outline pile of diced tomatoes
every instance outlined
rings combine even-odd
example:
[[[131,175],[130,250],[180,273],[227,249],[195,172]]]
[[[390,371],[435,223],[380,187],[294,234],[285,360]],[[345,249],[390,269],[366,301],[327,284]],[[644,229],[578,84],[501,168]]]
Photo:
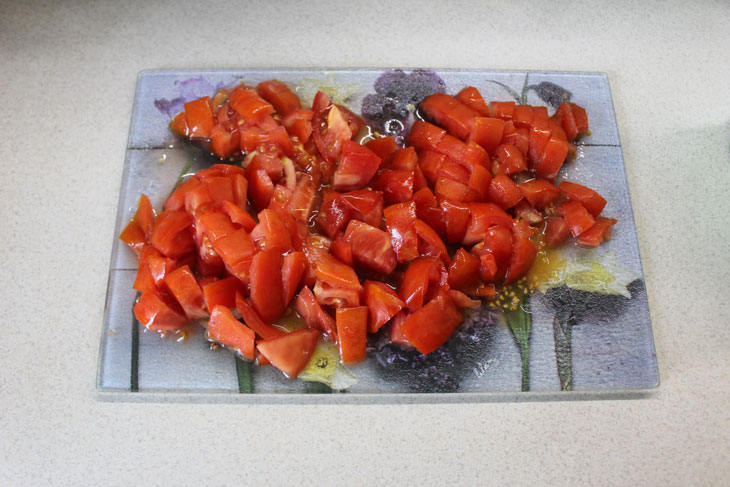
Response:
[[[550,117],[545,107],[502,102],[486,103],[476,88],[467,87],[455,96],[439,93],[426,97],[418,106],[426,121],[415,121],[402,148],[393,137],[372,138],[362,145],[356,141],[364,123],[360,117],[318,91],[311,110],[303,108],[297,95],[280,81],[266,81],[254,88],[243,85],[186,103],[185,110],[172,119],[171,129],[181,136],[203,141],[214,155],[233,164],[215,164],[179,184],[156,216],[147,196],[141,196],[136,215],[120,236],[140,258],[134,288],[141,293],[133,313],[150,330],[179,330],[192,320],[207,319],[207,337],[260,364],[270,363],[293,378],[306,366],[321,336],[339,345],[342,362],[351,363],[365,359],[367,334],[387,333],[392,342],[429,354],[446,342],[463,319],[462,308],[476,308],[528,272],[541,246],[559,246],[574,236],[580,246],[596,246],[610,237],[610,227],[617,221],[599,216],[606,202],[598,193],[582,185],[564,181],[553,184],[563,164],[575,151],[574,140],[589,130],[585,109],[566,102]],[[302,328],[292,331],[276,325],[291,308],[301,318]]]

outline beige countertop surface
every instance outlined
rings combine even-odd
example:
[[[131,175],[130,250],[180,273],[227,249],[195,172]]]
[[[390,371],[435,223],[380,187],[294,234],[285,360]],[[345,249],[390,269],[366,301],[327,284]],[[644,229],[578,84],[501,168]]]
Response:
[[[528,2],[423,3],[393,2],[225,2],[0,2],[0,272],[2,279],[0,342],[0,485],[336,485],[401,484],[438,485],[727,485],[730,480],[730,261],[730,4],[724,2],[551,2],[548,8]],[[621,400],[469,402],[456,404],[268,405],[101,401],[95,389],[100,336],[115,218],[137,72],[155,68],[244,68],[248,67],[420,67],[485,69],[604,71],[611,83],[638,232],[662,382],[656,392],[645,397]]]

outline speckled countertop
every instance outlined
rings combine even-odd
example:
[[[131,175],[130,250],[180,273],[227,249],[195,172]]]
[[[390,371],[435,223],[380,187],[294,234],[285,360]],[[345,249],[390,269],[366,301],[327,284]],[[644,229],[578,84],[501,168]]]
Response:
[[[126,6],[119,2],[6,2],[0,2],[0,199],[0,268],[3,275],[0,336],[0,485],[194,485],[246,483],[285,485],[449,484],[568,485],[726,485],[730,476],[730,303],[730,153],[730,29],[730,5],[724,2],[673,3],[567,2],[541,10],[530,2],[461,5],[386,2],[357,6],[351,3],[251,2],[244,5],[152,1]],[[137,72],[149,68],[322,67],[431,67],[606,71],[611,82],[640,243],[662,382],[658,391],[646,397],[620,400],[387,405],[267,405],[109,402],[99,400],[95,388],[99,342],[116,208]]]

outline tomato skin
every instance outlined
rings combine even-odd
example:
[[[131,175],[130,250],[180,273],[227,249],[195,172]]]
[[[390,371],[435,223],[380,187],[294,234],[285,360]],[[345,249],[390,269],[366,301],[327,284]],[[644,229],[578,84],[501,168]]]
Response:
[[[343,362],[348,363],[355,363],[365,359],[366,353],[366,345],[368,321],[368,308],[364,306],[349,308],[338,308],[336,311],[336,323],[339,340],[340,355]]]
[[[414,171],[389,169],[384,169],[379,172],[372,181],[372,188],[383,192],[383,197],[387,203],[399,203],[411,200],[413,194],[414,182]]]
[[[369,312],[368,333],[376,333],[383,326],[394,316],[405,307],[405,302],[399,298],[396,292],[384,283],[375,281],[364,281],[362,300]]]
[[[260,353],[269,360],[272,365],[280,370],[289,378],[295,378],[305,368],[311,357],[315,349],[320,332],[313,330],[298,330],[286,334],[282,336],[261,341],[257,343],[257,348]]]
[[[494,281],[498,274],[499,270],[496,260],[493,254],[488,252],[480,255],[479,260],[479,270],[482,281],[486,282],[490,282]]]
[[[207,330],[208,339],[219,343],[238,352],[244,357],[250,360],[254,360],[254,355],[255,333],[243,323],[239,322],[228,308],[218,305],[212,310]]]
[[[357,189],[364,187],[373,177],[380,166],[381,160],[375,153],[366,147],[350,140],[345,140],[342,144],[342,157],[337,165],[333,180],[333,186],[336,191],[345,191]]]
[[[186,125],[188,129],[188,136],[192,138],[209,138],[215,123],[213,116],[210,97],[207,96],[202,98],[185,103],[184,106]]]
[[[460,203],[447,200],[441,201],[441,206],[443,213],[443,217],[446,225],[447,243],[460,243],[464,238],[468,225],[470,214],[470,209],[468,204]]]
[[[569,145],[567,141],[551,137],[546,146],[544,156],[542,160],[538,165],[536,169],[536,176],[550,180],[554,180],[557,176],[560,169],[565,161],[569,151]]]
[[[403,325],[402,330],[406,337],[420,353],[428,354],[434,351],[444,344],[451,336],[464,317],[448,294],[438,294],[435,298],[409,316]]]
[[[610,240],[611,232],[610,227],[618,222],[616,219],[598,217],[593,226],[581,233],[578,239],[578,244],[587,247],[597,247],[604,241]]]
[[[504,120],[482,116],[475,118],[474,125],[467,140],[472,141],[478,144],[490,154],[494,154],[502,139],[504,131]]]
[[[564,217],[573,236],[577,237],[594,225],[595,221],[591,215],[579,201],[569,200],[562,203],[558,206],[559,213]]]
[[[533,179],[519,184],[518,187],[527,201],[537,209],[543,209],[553,204],[558,198],[561,191],[550,182],[544,179]]]
[[[423,255],[438,256],[445,265],[450,265],[450,259],[445,245],[434,229],[422,220],[416,218],[415,227],[416,233],[421,240],[419,243],[419,253]]]
[[[187,323],[188,319],[180,309],[177,304],[172,298],[153,290],[149,290],[142,293],[139,299],[133,308],[135,318],[147,328],[151,330],[177,330],[183,327]]]
[[[489,103],[490,112],[492,117],[497,118],[504,120],[512,120],[513,113],[516,105],[516,103],[512,101],[504,102],[493,101]]]
[[[470,108],[482,117],[490,117],[490,111],[488,106],[479,92],[476,87],[470,86],[461,90],[456,97],[459,101]]]
[[[474,125],[474,120],[478,114],[473,110],[452,96],[442,93],[435,93],[425,98],[420,104],[420,108],[432,119],[440,126],[445,128],[448,132],[463,140],[467,139],[471,130]]]
[[[465,236],[462,242],[465,245],[472,245],[482,240],[490,227],[498,225],[511,228],[513,220],[507,213],[494,203],[470,203],[471,215]]]
[[[304,320],[306,326],[312,329],[321,331],[332,341],[336,343],[338,340],[335,320],[320,306],[311,290],[306,286],[301,289],[294,303],[294,307],[296,311]]]
[[[397,257],[392,248],[391,240],[389,234],[379,229],[357,220],[351,220],[348,225],[345,234],[345,240],[351,245],[352,251],[353,259],[357,265],[382,274],[391,274],[397,264]]]
[[[203,293],[188,265],[184,265],[165,276],[165,282],[168,288],[182,308],[188,319],[193,320],[207,317],[209,314],[206,308]]]
[[[278,113],[285,116],[295,110],[301,109],[301,103],[297,95],[293,92],[282,82],[275,80],[269,80],[258,84],[257,88],[262,97],[267,101],[272,104]]]
[[[193,218],[187,212],[183,211],[165,210],[156,219],[150,237],[150,243],[164,255],[170,258],[175,259],[179,258],[194,252],[195,248],[192,231]]]
[[[491,181],[489,189],[489,194],[490,200],[499,205],[502,209],[506,210],[516,205],[523,197],[523,196],[518,187],[510,177],[504,174],[498,174]]]
[[[282,316],[285,308],[283,294],[281,253],[277,250],[262,250],[255,254],[250,267],[251,283],[250,298],[252,306],[265,323],[274,323]]]
[[[461,290],[466,289],[476,284],[479,279],[479,259],[468,252],[463,248],[459,248],[456,252],[448,271],[448,283],[450,287]]]
[[[508,175],[516,174],[528,170],[524,157],[518,148],[513,145],[505,144],[501,144],[496,148],[497,163],[499,168],[499,172]]]
[[[585,186],[567,181],[562,181],[558,186],[559,191],[564,195],[573,200],[579,201],[589,212],[592,216],[597,217],[603,210],[607,202],[601,195],[592,189]]]
[[[229,106],[238,113],[243,120],[250,123],[256,123],[264,119],[275,111],[273,106],[258,95],[256,91],[250,88],[240,85],[231,92],[229,99]]]
[[[418,237],[415,230],[416,212],[416,204],[413,200],[405,203],[401,203],[387,207],[384,211],[385,223],[390,236],[392,246],[399,262],[406,262],[414,259],[418,257]]]
[[[217,305],[221,305],[228,308],[232,308],[236,307],[236,292],[243,289],[243,285],[238,278],[232,276],[226,278],[212,281],[201,285],[207,310],[210,310]]]
[[[446,135],[446,131],[432,124],[418,120],[414,122],[406,141],[407,145],[413,146],[416,150],[420,151],[424,150],[435,151],[442,140]]]
[[[419,164],[424,176],[429,184],[434,185],[439,175],[439,172],[446,159],[445,155],[429,150],[423,150],[419,156]]]

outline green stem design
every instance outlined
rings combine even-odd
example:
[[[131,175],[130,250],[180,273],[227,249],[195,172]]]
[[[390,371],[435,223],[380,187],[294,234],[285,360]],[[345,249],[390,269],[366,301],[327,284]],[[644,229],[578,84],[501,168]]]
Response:
[[[572,328],[576,323],[575,317],[567,316],[565,311],[558,311],[555,316],[553,322],[557,371],[562,391],[568,391],[573,390],[572,361]]]
[[[487,82],[490,82],[496,84],[500,86],[504,89],[514,98],[516,102],[520,103],[520,96],[517,92],[507,85],[498,81],[494,80],[487,80]]]
[[[130,392],[139,392],[138,382],[139,347],[139,323],[133,313],[132,316],[132,324],[131,349],[130,372]],[[140,293],[136,293],[135,302],[139,299]]]
[[[239,393],[253,393],[253,384],[251,363],[242,359],[236,355],[235,359],[236,361],[236,369],[238,381]]]
[[[193,162],[192,160],[188,160],[184,166],[183,167],[177,178],[175,183],[169,195],[168,194],[168,198],[172,195],[182,181],[184,177],[188,172],[192,166]]]
[[[528,84],[529,73],[526,73],[521,93],[520,99],[518,100],[519,104],[524,105],[528,104],[527,103],[527,94],[530,88]]]
[[[530,350],[531,317],[529,309],[529,304],[528,295],[523,296],[517,309],[503,312],[520,350],[522,375],[521,386],[522,391],[530,391],[530,375],[529,370]]]

